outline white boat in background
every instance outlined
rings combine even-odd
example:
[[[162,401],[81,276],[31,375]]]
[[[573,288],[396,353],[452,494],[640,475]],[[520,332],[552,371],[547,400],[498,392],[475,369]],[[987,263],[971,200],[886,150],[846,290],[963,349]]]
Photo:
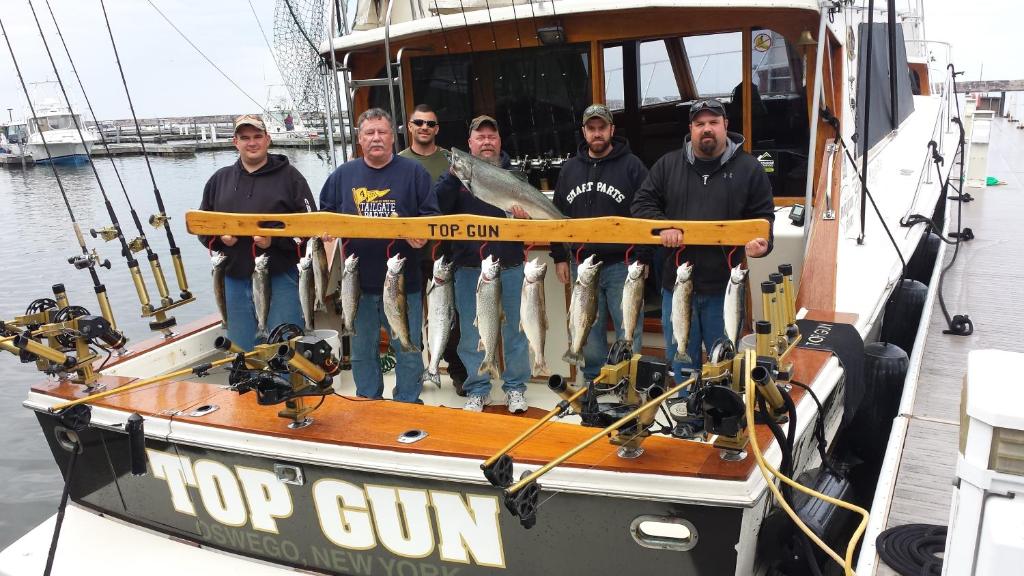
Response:
[[[58,100],[47,98],[34,104],[35,116],[28,121],[28,133],[25,145],[25,151],[32,155],[37,163],[79,164],[87,162],[93,145],[99,138],[95,132],[85,127],[80,115]],[[76,127],[76,120],[81,129],[81,135]]]
[[[268,88],[266,112],[264,114],[264,119],[267,131],[274,140],[289,139],[309,140],[318,136],[317,130],[306,128],[299,111],[295,106],[287,92],[286,87],[282,85],[270,85]]]

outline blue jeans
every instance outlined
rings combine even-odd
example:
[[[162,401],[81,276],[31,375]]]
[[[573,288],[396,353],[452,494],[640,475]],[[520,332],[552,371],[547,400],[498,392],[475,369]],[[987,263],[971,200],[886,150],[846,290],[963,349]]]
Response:
[[[383,398],[384,385],[379,359],[380,329],[386,326],[390,339],[390,345],[396,356],[396,383],[392,396],[395,401],[418,403],[421,390],[424,366],[421,352],[403,352],[399,343],[385,316],[382,294],[369,294],[364,292],[361,296],[355,322],[356,335],[351,338],[351,359],[352,371],[356,386],[356,394],[361,397],[377,399]],[[418,347],[422,347],[422,297],[420,292],[406,294],[408,326],[412,343]]]
[[[662,309],[662,322],[666,348],[666,358],[670,360],[677,383],[684,381],[683,372],[701,368],[702,359],[702,346],[709,351],[717,340],[725,337],[725,330],[723,312],[725,294],[693,294],[691,305],[691,319],[687,353],[691,359],[691,363],[676,362],[672,360],[676,353],[676,348],[671,320],[672,304],[672,291],[663,290]]]
[[[622,308],[622,296],[627,275],[627,267],[622,261],[610,264],[606,263],[601,266],[598,283],[598,296],[596,322],[589,332],[583,349],[584,367],[582,371],[587,381],[593,380],[599,373],[607,358],[609,346],[607,340],[607,315],[611,317],[616,340],[624,339]],[[633,353],[640,353],[643,327],[642,322],[643,315],[641,310],[638,316],[638,322],[632,345]],[[577,278],[577,266],[571,266],[573,280]]]
[[[253,299],[251,278],[237,278],[225,275],[225,294],[227,307],[228,325],[227,335],[232,342],[248,352],[256,345],[257,321]],[[292,269],[271,277],[271,298],[266,327],[268,332],[282,323],[291,323],[302,327],[304,323],[298,292],[298,270]]]
[[[520,328],[520,314],[521,292],[524,279],[523,265],[503,270],[500,275],[502,286],[502,306],[505,318],[502,328],[502,340],[504,356],[504,369],[502,373],[502,389],[506,392],[515,390],[525,392],[527,380],[531,377],[527,338]],[[460,325],[461,334],[458,347],[458,353],[464,364],[468,374],[463,387],[469,396],[489,394],[492,386],[489,375],[477,373],[485,355],[484,351],[477,349],[481,337],[474,322],[477,317],[476,308],[476,290],[480,269],[463,267],[455,271],[455,299]]]

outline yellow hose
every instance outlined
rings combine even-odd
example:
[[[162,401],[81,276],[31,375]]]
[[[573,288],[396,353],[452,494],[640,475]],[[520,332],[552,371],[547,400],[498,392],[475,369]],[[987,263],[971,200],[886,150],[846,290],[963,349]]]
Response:
[[[754,424],[754,404],[755,386],[750,372],[756,361],[756,356],[753,350],[748,350],[745,360],[745,404],[747,425],[749,433],[750,445],[759,469],[764,477],[769,488],[780,505],[801,531],[843,568],[845,576],[855,576],[853,565],[853,555],[857,544],[867,526],[869,514],[866,509],[831,497],[804,486],[784,475],[768,463],[764,458],[759,445]],[[800,492],[840,507],[857,513],[862,516],[862,520],[848,543],[845,559],[821,540],[799,517],[786,501],[770,476],[775,477]]]

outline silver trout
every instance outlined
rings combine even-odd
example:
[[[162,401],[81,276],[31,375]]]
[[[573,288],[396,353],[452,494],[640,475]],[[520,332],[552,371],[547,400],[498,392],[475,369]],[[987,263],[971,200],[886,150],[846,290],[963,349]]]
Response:
[[[723,314],[725,323],[726,336],[737,346],[741,331],[742,323],[744,319],[744,310],[746,295],[746,283],[748,270],[742,268],[742,263],[731,269],[730,279],[726,289]]]
[[[533,358],[531,374],[537,376],[546,376],[551,375],[544,356],[546,334],[548,327],[545,299],[545,288],[546,264],[536,259],[526,262],[524,269],[524,281],[522,289],[520,311],[520,328],[526,335]]]
[[[222,325],[224,329],[228,329],[228,322],[225,286],[226,255],[221,252],[214,252],[211,258],[212,266],[213,291],[218,310],[222,319]]]
[[[341,300],[343,305],[342,324],[341,336],[352,336],[356,335],[355,322],[361,295],[361,291],[358,266],[359,258],[352,253],[345,259],[342,279]]]
[[[502,298],[502,291],[499,260],[488,255],[481,263],[481,269],[476,292],[476,312],[477,316],[474,323],[478,330],[480,337],[477,350],[485,352],[485,356],[478,370],[478,374],[488,374],[491,379],[500,379],[500,373],[498,359],[498,349],[501,338],[501,329],[503,321]]]
[[[316,297],[315,282],[315,275],[313,269],[313,260],[309,256],[305,256],[300,259],[297,265],[299,273],[299,280],[298,289],[301,308],[305,323],[305,329],[308,333],[314,330],[314,314]]]
[[[311,260],[315,289],[315,310],[320,311],[326,310],[326,300],[328,293],[328,286],[329,276],[327,255],[326,250],[321,238],[313,236],[309,240],[309,244],[308,249]]]
[[[431,382],[440,387],[439,364],[450,336],[455,319],[454,289],[453,278],[453,262],[445,262],[444,255],[433,262],[433,276],[428,283],[426,292],[428,327],[428,339],[429,363],[422,380]]]
[[[383,305],[386,318],[395,337],[399,341],[402,352],[419,352],[422,350],[413,344],[410,333],[408,319],[404,272],[404,266],[406,259],[397,254],[388,259],[383,292]]]
[[[644,304],[643,300],[645,279],[644,277],[645,265],[637,261],[632,263],[628,268],[622,296],[623,339],[632,346],[638,322],[641,317]],[[634,353],[639,353],[639,350],[633,350]]]
[[[691,305],[693,290],[692,267],[687,261],[677,268],[676,281],[673,288],[672,297],[671,322],[673,331],[673,338],[677,348],[674,360],[690,364],[691,359],[687,353],[691,321]]]
[[[473,195],[487,203],[509,212],[513,206],[517,205],[523,208],[532,219],[564,219],[565,217],[545,195],[527,182],[522,181],[506,170],[487,161],[477,158],[453,147],[450,153],[453,172]]]
[[[582,351],[588,335],[596,320],[597,313],[598,285],[600,262],[595,262],[595,256],[591,255],[577,266],[577,277],[573,285],[568,316],[569,348],[563,356],[563,360],[568,363],[583,366],[584,362]]]
[[[269,267],[269,258],[265,253],[255,258],[255,267],[252,277],[252,291],[257,323],[257,339],[268,336],[267,320],[271,299],[271,287]]]

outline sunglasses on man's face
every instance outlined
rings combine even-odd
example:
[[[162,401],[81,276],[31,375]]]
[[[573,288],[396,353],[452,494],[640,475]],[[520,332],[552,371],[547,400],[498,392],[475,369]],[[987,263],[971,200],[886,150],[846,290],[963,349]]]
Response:
[[[414,119],[409,121],[417,127],[421,127],[425,125],[430,128],[434,128],[434,127],[438,126],[438,122],[433,120]]]

